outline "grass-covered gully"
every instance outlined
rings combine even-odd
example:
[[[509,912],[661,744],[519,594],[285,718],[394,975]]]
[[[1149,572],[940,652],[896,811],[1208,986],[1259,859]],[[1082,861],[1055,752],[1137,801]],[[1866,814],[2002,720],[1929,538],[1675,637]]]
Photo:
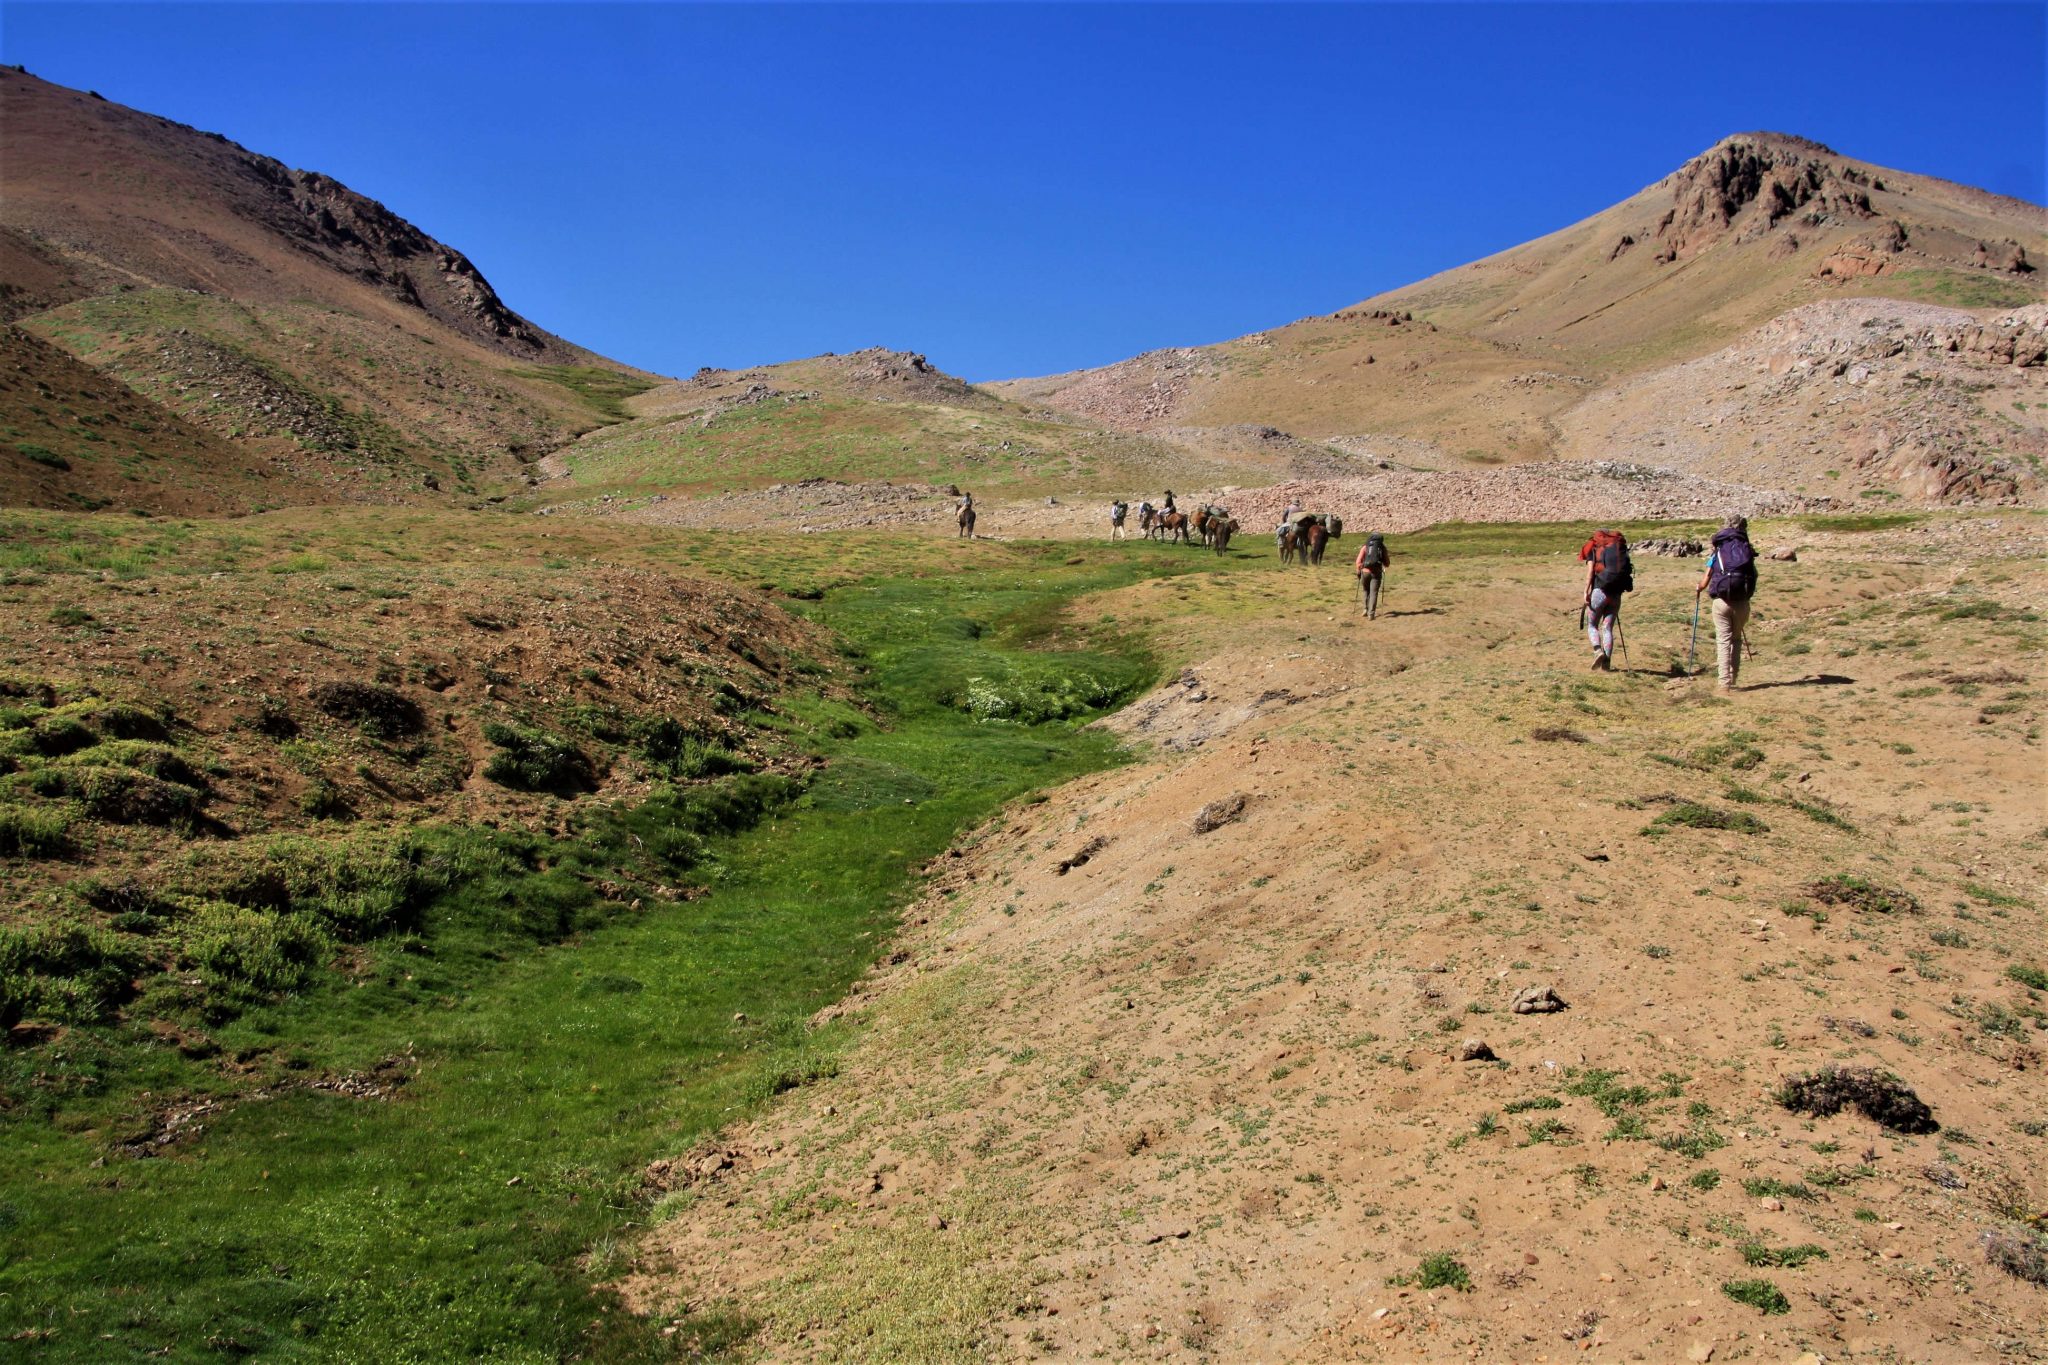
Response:
[[[1155,668],[1140,637],[1088,636],[1061,616],[1065,598],[1163,571],[1137,556],[963,547],[946,573],[890,542],[831,564],[793,559],[737,590],[670,576],[696,556],[732,563],[712,539],[669,545],[672,562],[597,566],[557,545],[538,556],[496,549],[487,572],[415,569],[420,546],[369,532],[284,575],[271,569],[302,551],[259,532],[230,547],[184,528],[140,527],[79,560],[125,560],[127,581],[224,616],[208,642],[175,638],[145,592],[101,612],[111,665],[32,668],[29,648],[0,665],[0,864],[11,906],[0,918],[0,1125],[11,1156],[0,1176],[0,1328],[35,1360],[254,1352],[277,1358],[655,1357],[675,1344],[593,1287],[618,1271],[606,1251],[646,1209],[640,1169],[780,1089],[826,1071],[836,1035],[804,1024],[869,966],[924,862],[1004,800],[1116,760],[1112,743],[1077,724],[1148,684]],[[285,610],[336,602],[311,630],[238,635],[225,614],[246,593]],[[12,573],[15,601],[57,593],[78,570],[61,552]],[[612,633],[571,579],[602,584],[637,629]],[[71,528],[36,522],[49,547]]]

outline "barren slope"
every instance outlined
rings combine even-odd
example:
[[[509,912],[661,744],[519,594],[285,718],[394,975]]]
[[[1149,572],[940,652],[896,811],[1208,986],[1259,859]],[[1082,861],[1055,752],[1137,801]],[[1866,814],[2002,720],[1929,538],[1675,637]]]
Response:
[[[1984,313],[2040,300],[2038,263],[2048,246],[2041,208],[1927,177],[1873,167],[1798,139],[1757,133],[1729,138],[1630,199],[1555,234],[1342,310],[1212,346],[1150,353],[1103,369],[985,386],[995,393],[1054,406],[1127,430],[1265,423],[1306,438],[1419,439],[1453,456],[1492,462],[1561,453],[1554,421],[1589,394],[1621,377],[1700,356],[1799,304],[1867,295],[1932,301]]]
[[[2039,1359],[2042,1291],[1987,1263],[1982,1234],[2010,1237],[2048,1201],[2048,1116],[2038,1084],[2044,995],[2014,977],[2048,963],[2041,903],[2041,536],[2032,519],[1847,536],[1766,531],[1765,548],[1796,541],[1798,563],[1768,565],[1747,689],[1728,702],[1665,668],[1683,655],[1692,566],[1646,557],[1628,621],[1634,671],[1587,675],[1571,618],[1574,576],[1525,533],[1446,532],[1398,544],[1386,614],[1363,626],[1342,577],[1239,575],[1143,586],[1082,609],[1170,633],[1193,668],[1110,723],[1152,750],[1138,766],[1084,780],[985,828],[944,859],[893,963],[839,1011],[858,1031],[836,1074],[787,1097],[767,1118],[651,1171],[665,1217],[625,1287],[637,1308],[758,1327],[770,1358],[958,1360],[971,1354],[1177,1359],[1793,1359]],[[1938,1133],[1893,1132],[1854,1111],[1806,1119],[1773,1101],[1780,1081],[1832,1062],[1894,1071],[1932,1107]],[[1513,997],[1546,984],[1569,1005],[1559,1014],[1514,1014]],[[1415,1284],[1430,1256],[1440,1272],[1470,1289]],[[1474,1037],[1500,1060],[1457,1060]],[[1220,828],[1195,817],[1226,797]]]

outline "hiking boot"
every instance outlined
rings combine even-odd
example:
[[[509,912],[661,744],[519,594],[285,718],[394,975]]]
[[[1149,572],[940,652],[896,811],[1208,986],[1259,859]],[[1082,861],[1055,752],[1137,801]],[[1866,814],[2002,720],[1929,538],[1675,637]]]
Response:
[[[1596,651],[1591,666],[1593,671],[1611,671],[1611,660],[1608,655]]]

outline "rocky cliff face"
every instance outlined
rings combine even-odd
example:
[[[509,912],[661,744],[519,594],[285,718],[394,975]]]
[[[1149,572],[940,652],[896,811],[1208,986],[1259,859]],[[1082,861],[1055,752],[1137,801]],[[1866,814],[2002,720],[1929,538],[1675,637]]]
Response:
[[[1730,138],[1689,162],[1671,177],[1673,202],[1651,234],[1662,245],[1656,259],[1666,262],[1681,260],[1725,238],[1752,241],[1786,224],[1821,227],[1876,217],[1869,190],[1883,187],[1883,181],[1845,162],[1823,145],[1772,134]]]

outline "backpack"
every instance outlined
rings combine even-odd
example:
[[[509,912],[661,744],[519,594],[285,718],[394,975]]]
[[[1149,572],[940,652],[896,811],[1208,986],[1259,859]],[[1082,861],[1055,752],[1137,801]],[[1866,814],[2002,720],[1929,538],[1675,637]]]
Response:
[[[1733,529],[1726,529],[1713,536],[1714,563],[1708,584],[1708,595],[1715,600],[1746,601],[1754,594],[1757,578],[1753,548],[1744,533]]]
[[[1581,557],[1594,563],[1593,586],[1609,595],[1630,592],[1634,587],[1632,565],[1625,537],[1617,531],[1598,530],[1581,551]]]
[[[1367,568],[1383,568],[1387,561],[1383,537],[1380,533],[1369,533],[1365,547],[1363,562]]]

